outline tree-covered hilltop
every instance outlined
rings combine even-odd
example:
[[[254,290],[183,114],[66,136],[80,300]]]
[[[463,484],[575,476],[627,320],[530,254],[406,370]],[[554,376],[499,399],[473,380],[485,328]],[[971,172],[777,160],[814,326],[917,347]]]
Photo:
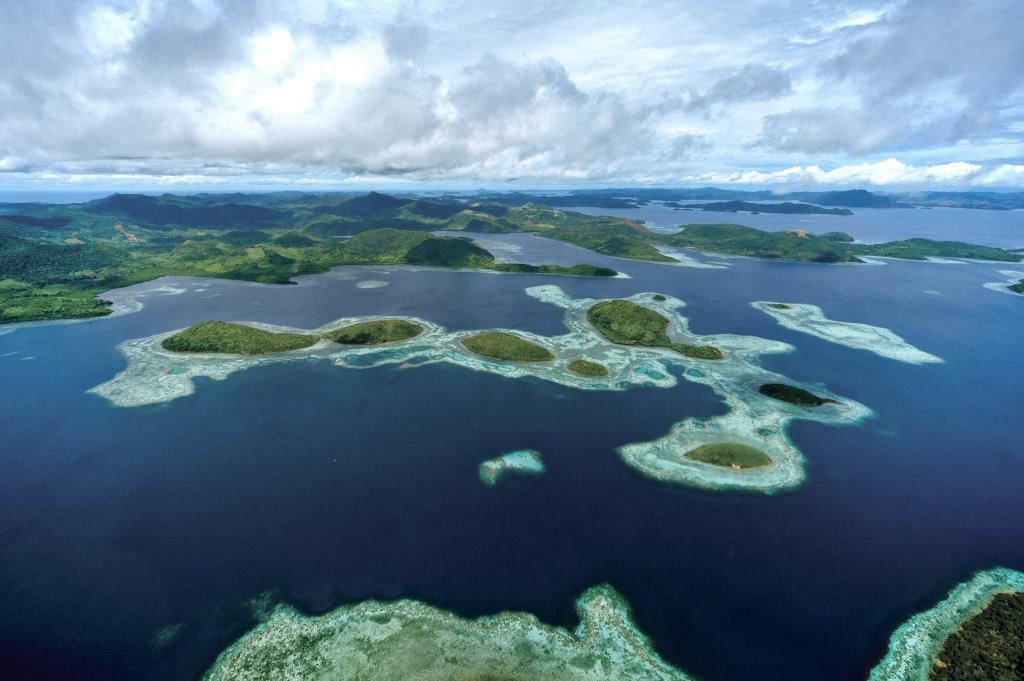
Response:
[[[301,334],[269,332],[246,325],[219,321],[203,321],[163,340],[162,347],[167,350],[178,352],[237,354],[248,355],[262,355],[279,353],[308,347],[320,340],[317,336]]]
[[[555,357],[549,350],[533,342],[516,335],[505,332],[483,332],[462,339],[462,344],[469,350],[477,354],[488,357],[507,361],[536,362],[550,361]]]
[[[712,346],[699,346],[672,341],[667,334],[669,320],[655,311],[626,300],[611,300],[597,303],[587,310],[587,320],[607,339],[617,344],[667,348],[689,357],[713,360],[723,359],[723,355],[719,349]]]
[[[373,345],[403,341],[414,337],[423,332],[423,327],[418,324],[401,319],[379,319],[351,324],[327,333],[323,337],[340,344],[359,345]]]
[[[944,643],[929,674],[930,681],[1018,681],[1024,674],[1024,592],[996,593],[989,604],[950,635]]]

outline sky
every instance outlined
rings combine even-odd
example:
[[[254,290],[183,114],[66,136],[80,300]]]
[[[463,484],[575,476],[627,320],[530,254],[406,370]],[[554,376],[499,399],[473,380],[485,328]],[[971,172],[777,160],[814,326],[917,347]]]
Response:
[[[0,189],[316,188],[669,186],[937,188],[1024,189],[1024,3],[1020,0],[686,0],[503,0],[434,2],[203,0],[0,0]]]

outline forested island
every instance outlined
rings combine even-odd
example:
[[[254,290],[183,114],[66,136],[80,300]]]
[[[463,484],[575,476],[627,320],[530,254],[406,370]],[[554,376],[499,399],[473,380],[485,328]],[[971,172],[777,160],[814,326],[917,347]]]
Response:
[[[853,243],[851,236],[837,231],[818,236],[802,230],[770,232],[735,224],[688,224],[674,234],[656,233],[635,220],[579,214],[520,200],[501,203],[502,195],[481,200],[427,199],[379,194],[353,195],[274,192],[262,194],[155,196],[120,194],[80,204],[0,204],[0,322],[85,318],[110,314],[110,303],[96,297],[106,291],[170,275],[217,277],[275,284],[291,283],[294,276],[323,272],[338,265],[414,265],[517,273],[609,277],[618,274],[613,268],[585,264],[569,266],[503,263],[469,239],[433,236],[434,231],[502,233],[525,232],[568,243],[608,256],[671,264],[677,259],[661,251],[666,247],[689,248],[714,253],[828,263],[857,263],[863,255],[913,259],[956,257],[1011,262],[1023,260],[1021,253],[959,242],[912,239],[874,245]]]
[[[483,356],[507,361],[526,362],[541,362],[553,360],[554,356],[549,350],[533,342],[516,335],[505,332],[483,332],[462,339],[462,344],[470,351]]]
[[[711,360],[723,359],[723,353],[717,348],[707,345],[700,346],[672,341],[667,334],[669,320],[655,311],[625,300],[609,300],[595,304],[587,312],[587,319],[601,334],[614,343],[625,345],[636,345],[667,348],[689,357]]]
[[[836,404],[835,400],[828,398],[823,398],[807,390],[794,386],[778,383],[769,383],[760,385],[758,390],[762,395],[802,407],[815,407],[827,404]]]
[[[736,212],[788,214],[811,214],[845,216],[853,215],[852,211],[847,208],[828,208],[807,203],[787,202],[780,203],[739,201],[721,201],[721,202],[682,204],[669,202],[664,205],[678,209],[699,210],[717,212]]]
[[[994,594],[988,604],[964,623],[945,640],[929,676],[930,681],[971,681],[982,678],[988,681],[1018,681],[1024,671],[1024,592],[1003,592]]]
[[[772,463],[771,458],[759,449],[748,445],[737,443],[713,443],[700,446],[686,453],[684,458],[717,466],[741,470],[764,467]]]
[[[419,335],[424,329],[421,325],[401,319],[380,319],[354,323],[327,333],[323,337],[340,344],[351,345],[374,345],[404,341]]]
[[[270,332],[246,325],[219,321],[202,321],[163,340],[161,344],[164,349],[176,352],[235,354],[246,355],[263,355],[280,353],[310,347],[320,339],[314,335]]]

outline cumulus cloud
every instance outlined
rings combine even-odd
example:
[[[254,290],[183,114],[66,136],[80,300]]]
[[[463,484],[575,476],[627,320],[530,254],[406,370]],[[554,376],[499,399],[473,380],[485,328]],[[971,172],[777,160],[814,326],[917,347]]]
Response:
[[[766,167],[842,167],[849,155],[871,165],[893,155],[912,168],[967,161],[983,170],[949,177],[948,182],[1023,182],[1013,169],[1024,154],[1024,93],[1018,73],[1024,47],[1005,27],[1024,23],[1024,5],[1010,0],[934,3],[923,0],[844,0],[807,12],[803,3],[783,0],[726,8],[710,0],[669,7],[654,0],[626,0],[614,4],[553,0],[410,4],[395,0],[368,5],[342,0],[294,0],[285,7],[270,0],[40,0],[6,4],[0,30],[5,59],[0,60],[0,182],[127,182],[132,176],[162,182],[303,180],[326,184],[357,178],[492,181],[530,177],[542,182],[677,182],[721,168],[739,172]]]

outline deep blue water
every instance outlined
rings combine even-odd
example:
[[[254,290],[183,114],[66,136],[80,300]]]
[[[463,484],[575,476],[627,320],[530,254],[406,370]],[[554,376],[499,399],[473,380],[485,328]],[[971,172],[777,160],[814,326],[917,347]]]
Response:
[[[1024,570],[1024,429],[1019,418],[1024,300],[982,288],[1005,265],[892,262],[881,266],[830,266],[729,259],[730,269],[704,270],[613,260],[527,235],[498,235],[522,261],[610,264],[633,278],[608,280],[432,271],[342,269],[289,287],[187,279],[184,294],[148,297],[139,313],[84,323],[28,327],[0,337],[0,667],[25,677],[184,679],[196,677],[249,625],[239,604],[268,589],[311,613],[367,598],[415,597],[469,615],[523,609],[555,624],[574,625],[573,602],[588,585],[610,582],[629,600],[639,625],[665,658],[708,681],[861,679],[884,653],[891,630],[977,570],[1001,565]],[[681,297],[697,333],[734,332],[786,340],[799,351],[766,358],[767,366],[799,380],[817,381],[874,409],[876,418],[852,429],[797,422],[790,433],[807,456],[807,484],[778,496],[710,493],[648,481],[618,460],[614,446],[659,436],[683,416],[720,414],[725,407],[711,391],[699,385],[609,393],[579,391],[534,380],[509,380],[452,366],[344,370],[316,361],[272,365],[235,374],[225,381],[201,380],[195,395],[158,406],[123,410],[85,392],[123,368],[117,343],[211,318],[264,321],[311,327],[348,314],[415,314],[455,328],[512,327],[548,334],[561,332],[561,311],[524,295],[524,287],[558,283],[571,295],[601,298],[655,290]],[[784,329],[748,304],[760,298],[819,304],[831,318],[884,325],[947,363],[913,367]],[[476,478],[479,461],[520,447],[543,451],[548,473],[486,488]],[[181,638],[161,652],[148,641],[158,626],[185,622]],[[382,289],[357,289],[347,274],[392,282]]]

